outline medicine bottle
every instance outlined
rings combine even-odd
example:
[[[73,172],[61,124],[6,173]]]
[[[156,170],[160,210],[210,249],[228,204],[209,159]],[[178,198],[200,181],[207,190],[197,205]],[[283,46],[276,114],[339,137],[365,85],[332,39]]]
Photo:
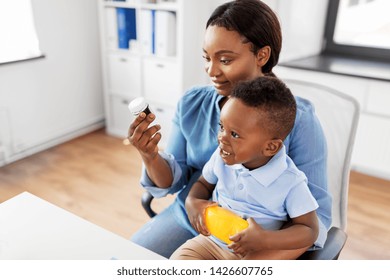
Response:
[[[136,98],[129,103],[128,107],[130,111],[134,116],[138,116],[141,112],[143,112],[147,115],[151,113],[151,111],[149,107],[149,105],[143,97],[139,97],[137,98]]]

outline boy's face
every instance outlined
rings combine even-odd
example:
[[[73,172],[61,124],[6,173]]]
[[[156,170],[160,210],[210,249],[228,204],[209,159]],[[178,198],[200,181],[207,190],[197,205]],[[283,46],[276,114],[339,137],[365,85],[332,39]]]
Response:
[[[238,164],[243,164],[246,168],[251,169],[257,168],[267,163],[269,159],[274,153],[270,153],[270,146],[272,142],[272,138],[267,129],[264,129],[266,123],[265,118],[262,118],[262,114],[258,109],[247,106],[240,100],[235,98],[231,98],[226,103],[221,110],[220,123],[220,129],[218,135],[220,154],[224,162],[229,165]]]

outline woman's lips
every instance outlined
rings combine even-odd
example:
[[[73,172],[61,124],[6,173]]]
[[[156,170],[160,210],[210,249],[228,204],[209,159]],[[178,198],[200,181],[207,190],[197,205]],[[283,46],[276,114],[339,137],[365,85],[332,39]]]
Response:
[[[228,81],[222,82],[213,81],[213,84],[216,89],[221,89],[227,86],[229,83]]]

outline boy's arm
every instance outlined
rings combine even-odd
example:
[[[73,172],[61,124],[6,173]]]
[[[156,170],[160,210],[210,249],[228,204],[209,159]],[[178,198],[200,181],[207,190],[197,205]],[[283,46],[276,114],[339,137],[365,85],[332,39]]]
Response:
[[[275,232],[269,231],[269,240],[268,242],[270,247],[276,249],[296,249],[308,247],[312,246],[316,240],[319,232],[318,219],[315,210],[308,213],[291,219],[291,226],[280,230]]]
[[[233,236],[230,240],[235,241],[228,247],[234,250],[235,253],[245,255],[251,251],[268,250],[289,250],[305,248],[312,246],[317,238],[319,229],[318,228],[318,221],[315,210],[308,213],[292,219],[291,226],[274,231],[270,230],[265,230],[252,219],[249,219],[249,227],[241,232]]]
[[[188,217],[192,225],[196,231],[204,235],[210,235],[205,225],[204,219],[204,215],[206,207],[216,203],[209,200],[215,187],[215,185],[210,184],[205,180],[203,176],[200,177],[193,185],[186,199],[185,204],[186,209]]]

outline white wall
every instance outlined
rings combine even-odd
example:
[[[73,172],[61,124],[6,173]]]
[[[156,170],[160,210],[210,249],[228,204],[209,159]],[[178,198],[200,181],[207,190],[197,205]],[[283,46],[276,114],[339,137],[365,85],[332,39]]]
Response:
[[[32,0],[34,16],[41,49],[46,58],[11,64],[0,65],[0,164],[14,160],[59,143],[103,125],[104,116],[101,74],[100,47],[98,24],[97,1],[93,0]]]
[[[328,0],[291,0],[287,1],[283,0],[268,0],[264,2],[278,2],[274,6],[269,3],[271,7],[275,7],[275,11],[279,17],[281,23],[283,36],[283,42],[282,51],[280,57],[280,62],[306,57],[318,54],[320,53],[322,47],[325,24],[328,2]]]

